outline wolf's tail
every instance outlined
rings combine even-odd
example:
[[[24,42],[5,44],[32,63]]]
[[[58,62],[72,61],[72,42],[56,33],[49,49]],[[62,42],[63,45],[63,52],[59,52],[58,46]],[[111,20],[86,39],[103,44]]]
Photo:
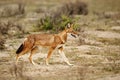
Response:
[[[19,47],[16,52],[16,54],[20,54],[18,53],[22,52],[23,48],[24,48],[24,44],[22,43]]]

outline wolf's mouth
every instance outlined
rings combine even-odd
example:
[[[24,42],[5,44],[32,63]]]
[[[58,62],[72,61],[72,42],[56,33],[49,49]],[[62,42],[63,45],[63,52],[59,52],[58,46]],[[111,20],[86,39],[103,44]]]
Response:
[[[76,35],[72,34],[71,34],[75,39],[76,37]]]

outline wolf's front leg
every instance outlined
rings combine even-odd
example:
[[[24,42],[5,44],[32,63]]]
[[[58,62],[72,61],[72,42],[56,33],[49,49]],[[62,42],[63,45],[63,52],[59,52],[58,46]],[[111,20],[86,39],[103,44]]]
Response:
[[[56,47],[51,47],[49,50],[46,60],[46,65],[49,65],[49,60],[51,56],[51,55],[53,52],[55,48]]]
[[[74,65],[70,63],[68,59],[65,55],[63,51],[63,47],[59,48],[59,53],[65,62],[69,65]]]

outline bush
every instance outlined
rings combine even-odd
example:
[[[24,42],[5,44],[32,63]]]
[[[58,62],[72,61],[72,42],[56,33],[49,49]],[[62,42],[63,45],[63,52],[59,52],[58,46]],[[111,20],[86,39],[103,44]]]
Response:
[[[3,50],[5,48],[4,43],[5,43],[5,39],[0,36],[0,50]]]
[[[47,16],[43,17],[45,18],[39,19],[41,20],[37,23],[37,27],[41,30],[52,30],[56,32],[60,31],[58,30],[63,30],[65,26],[68,22],[74,22],[75,20],[74,21],[72,15],[76,14],[80,14],[87,15],[88,13],[87,4],[83,2],[79,1],[76,2],[72,3],[73,2],[66,3],[61,6],[62,7],[56,8],[58,9],[54,12],[55,11],[51,11],[51,13]]]
[[[48,30],[53,29],[53,25],[50,19],[50,17],[46,17],[44,20],[44,24],[42,25],[41,29]]]
[[[73,19],[73,17],[68,16],[70,17],[63,15],[61,15],[60,18],[57,19],[59,20],[53,21],[49,18],[51,17],[46,17],[46,18],[42,20],[42,19],[38,22],[40,23],[41,21],[42,24],[37,24],[38,29],[41,30],[50,30],[54,32],[60,32],[58,31],[64,30],[65,27],[67,23],[72,23],[76,21],[76,19]],[[74,24],[74,29],[79,31],[80,29],[79,25],[78,24]]]
[[[73,22],[72,18],[70,17],[68,17],[64,15],[62,15],[59,22],[59,19],[58,22],[56,21],[57,26],[56,24],[53,28],[54,31],[58,32],[59,30],[63,30],[65,27],[67,23],[69,23]]]
[[[0,9],[0,17],[9,17],[18,15],[26,13],[25,12],[25,5],[21,3],[17,4],[14,4],[2,6]]]
[[[8,35],[13,35],[9,33],[10,31],[11,30],[15,32],[16,33],[21,33],[19,32],[24,33],[24,29],[23,31],[22,26],[16,23],[9,21],[0,21],[0,34],[5,35],[5,34]]]
[[[37,27],[41,30],[51,30],[55,32],[59,32],[57,31],[62,30],[64,29],[66,24],[69,22],[73,22],[74,20],[73,21],[71,17],[68,17],[64,15],[62,15],[58,20],[54,21],[51,20],[50,17],[46,17],[44,20],[40,20],[40,22],[43,24],[37,24]]]
[[[0,21],[0,50],[4,49],[5,48],[4,44],[5,44],[6,39],[19,34],[22,33],[24,33],[24,30],[23,30],[21,25],[13,23],[14,22],[8,21]]]
[[[72,2],[66,3],[62,6],[60,10],[62,11],[59,11],[63,14],[69,15],[80,14],[87,15],[88,13],[87,4],[85,2],[77,1],[73,3]]]

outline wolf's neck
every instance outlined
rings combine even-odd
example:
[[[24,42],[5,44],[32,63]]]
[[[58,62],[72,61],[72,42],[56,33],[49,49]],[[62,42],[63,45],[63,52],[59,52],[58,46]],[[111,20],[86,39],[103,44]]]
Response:
[[[64,44],[67,40],[67,32],[65,30],[63,31],[58,34],[63,42]]]

